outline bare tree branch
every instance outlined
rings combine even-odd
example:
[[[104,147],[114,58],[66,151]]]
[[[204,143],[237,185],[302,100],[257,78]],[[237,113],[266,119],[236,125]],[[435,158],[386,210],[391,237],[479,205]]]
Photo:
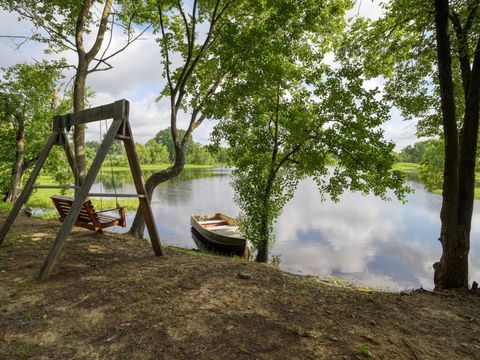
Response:
[[[90,50],[86,55],[87,59],[90,60],[96,56],[100,49],[103,42],[105,31],[106,33],[108,22],[109,16],[112,5],[112,0],[106,0],[104,8],[102,14],[100,23],[98,29],[97,35],[94,44]],[[88,0],[85,2],[90,1]]]
[[[165,57],[165,67],[167,80],[172,98],[173,99],[174,94],[174,90],[171,77],[170,70],[169,50],[168,45],[168,41],[166,37],[165,28],[163,17],[163,12],[161,4],[161,1],[157,1],[157,6],[159,14],[159,19],[161,30],[164,49]]]
[[[177,109],[179,108],[182,100],[185,93],[186,79],[188,79],[194,70],[199,61],[207,51],[210,45],[210,41],[216,24],[226,10],[230,4],[230,2],[227,2],[219,14],[218,11],[219,5],[221,0],[216,0],[214,9],[210,23],[209,29],[206,37],[197,55],[190,65],[183,68],[189,70],[183,71],[184,75],[180,77],[176,87],[179,91],[179,95],[175,105]]]

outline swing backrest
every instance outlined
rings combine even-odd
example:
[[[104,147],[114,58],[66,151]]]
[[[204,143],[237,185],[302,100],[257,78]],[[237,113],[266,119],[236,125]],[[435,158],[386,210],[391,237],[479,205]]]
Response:
[[[105,228],[117,225],[124,227],[126,226],[125,215],[125,209],[121,207],[120,218],[117,218],[99,213],[95,209],[91,201],[88,198],[84,203],[78,216],[75,225],[95,231],[100,231]],[[60,216],[60,221],[64,220],[73,204],[75,198],[54,195],[51,198]]]

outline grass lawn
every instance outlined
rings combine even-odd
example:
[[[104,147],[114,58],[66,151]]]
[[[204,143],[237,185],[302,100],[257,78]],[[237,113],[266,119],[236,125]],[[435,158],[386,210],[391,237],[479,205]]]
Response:
[[[400,163],[396,163],[393,165],[393,169],[401,172],[407,174],[414,174],[418,175],[419,168],[419,164],[414,163],[410,163],[398,162]]]
[[[408,180],[421,181],[420,179],[419,172],[419,164],[413,163],[408,163],[398,162],[400,163],[395,163],[393,166],[393,170],[396,170],[402,172]]]

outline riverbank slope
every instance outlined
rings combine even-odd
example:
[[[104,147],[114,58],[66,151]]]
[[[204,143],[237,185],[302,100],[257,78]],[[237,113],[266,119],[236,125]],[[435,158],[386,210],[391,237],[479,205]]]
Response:
[[[431,292],[390,293],[349,286],[333,280],[291,275],[268,266],[231,258],[168,250],[165,258],[155,258],[149,245],[126,236],[108,233],[98,235],[78,229],[72,234],[49,280],[40,284],[34,282],[40,267],[52,243],[59,225],[57,221],[28,218],[20,215],[0,250],[0,358],[11,359],[135,359],[359,359],[373,357],[379,359],[475,359],[480,357],[480,295],[470,292]],[[7,214],[1,213],[0,223]]]

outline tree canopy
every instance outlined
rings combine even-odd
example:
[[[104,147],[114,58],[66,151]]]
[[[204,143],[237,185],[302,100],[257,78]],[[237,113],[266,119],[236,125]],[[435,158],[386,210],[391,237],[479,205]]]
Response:
[[[60,95],[59,82],[62,77],[58,69],[58,65],[45,62],[41,62],[33,65],[25,64],[18,64],[4,70],[4,75],[0,82],[0,144],[2,148],[0,152],[0,167],[3,172],[12,175],[2,177],[0,188],[1,193],[10,201],[14,201],[18,193],[21,179],[24,174],[36,161],[38,156],[51,129],[52,116],[62,112],[68,112],[71,108],[67,101],[72,99]],[[46,166],[52,171],[58,170],[55,164],[58,158],[54,155]]]
[[[75,69],[73,92],[73,111],[85,110],[87,95],[86,77],[93,72],[111,70],[110,60],[122,52],[142,35],[150,26],[145,27],[142,31],[135,31],[134,21],[144,10],[145,2],[141,0],[119,0],[45,1],[41,2],[29,0],[6,0],[0,2],[0,7],[8,11],[17,13],[20,19],[25,19],[31,21],[35,27],[31,35],[25,37],[24,41],[33,40],[46,43],[46,53],[61,53],[67,51],[73,51],[76,55],[76,62],[67,66]],[[78,173],[81,179],[86,174],[85,153],[85,124],[75,126],[74,133],[74,148]],[[120,28],[125,36],[125,41],[119,48],[111,49],[114,27]],[[101,10],[97,10],[97,5],[101,5]]]

